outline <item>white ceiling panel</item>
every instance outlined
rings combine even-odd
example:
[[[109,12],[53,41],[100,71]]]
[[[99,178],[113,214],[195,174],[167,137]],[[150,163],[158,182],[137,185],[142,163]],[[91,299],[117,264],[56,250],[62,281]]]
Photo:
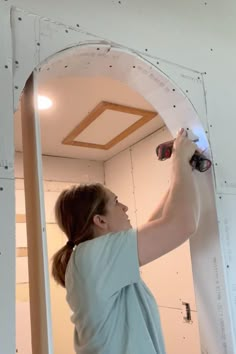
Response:
[[[75,140],[76,141],[86,142],[98,144],[103,144],[103,145],[107,143],[130,126],[141,118],[141,116],[139,116],[127,113],[118,112],[111,110],[106,110],[91,124],[82,132],[79,135]]]
[[[145,100],[139,93],[135,91],[123,82],[106,77],[87,77],[65,76],[51,79],[47,82],[39,84],[39,94],[49,97],[53,101],[53,106],[48,110],[39,112],[40,118],[42,149],[44,155],[67,157],[95,160],[106,160],[165,125],[159,115],[135,131],[126,138],[109,150],[94,149],[62,144],[63,139],[102,101],[114,103],[135,108],[143,109],[151,111],[155,111],[152,105]],[[92,143],[105,144],[127,128],[141,118],[140,116],[108,110],[106,110],[89,126],[80,134],[74,140]],[[20,110],[15,113],[15,147],[16,151],[22,151],[21,124]]]

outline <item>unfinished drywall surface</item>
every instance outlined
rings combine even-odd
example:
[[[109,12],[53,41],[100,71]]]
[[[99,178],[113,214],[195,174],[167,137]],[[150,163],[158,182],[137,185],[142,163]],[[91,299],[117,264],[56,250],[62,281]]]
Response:
[[[73,343],[74,326],[70,320],[71,312],[66,300],[66,293],[65,289],[55,283],[55,282],[51,275],[52,256],[59,248],[63,247],[66,241],[66,238],[56,224],[52,223],[47,223],[47,236],[48,258],[50,273],[49,279],[50,289],[51,307],[53,342],[54,353],[61,354],[67,353],[74,354]],[[32,354],[31,341],[29,292],[28,276],[27,261],[27,257],[17,257],[16,264],[17,280],[16,289],[16,345],[18,353],[27,354]],[[16,223],[16,239],[22,239],[23,234],[22,229],[25,225],[25,223]],[[47,200],[55,200],[55,192],[46,192]],[[21,247],[26,247],[28,244],[21,241]],[[26,232],[25,234],[25,241],[26,239]]]
[[[74,354],[74,342],[73,338],[74,332],[74,326],[71,321],[71,317],[72,313],[66,301],[66,290],[56,283],[50,274],[50,291],[51,301],[52,321],[53,341],[54,353],[61,354],[67,353],[70,354]],[[55,252],[59,249],[64,246],[66,242],[66,238],[56,224],[47,224],[47,239],[49,263],[50,273],[51,271],[52,257]],[[48,196],[49,198],[51,193],[50,192]]]
[[[101,181],[103,184],[104,178],[103,162],[99,161],[84,160],[78,159],[48,156],[42,156],[43,168],[43,175],[44,181],[47,185],[47,181],[67,183],[91,183],[95,181]],[[23,179],[23,153],[15,153],[15,179]]]
[[[198,321],[194,293],[191,262],[189,243],[186,243],[170,253],[151,263],[141,268],[142,277],[151,290],[159,306],[163,328],[167,352],[169,354],[179,354],[180,352],[184,354],[200,354],[200,344],[198,328]],[[118,195],[120,201],[129,207],[128,213],[133,227],[139,226],[147,221],[152,212],[158,204],[158,202],[168,188],[170,175],[170,161],[162,162],[158,161],[156,156],[155,149],[159,143],[173,139],[167,129],[162,129],[155,133],[109,160],[105,164],[105,180],[106,184],[112,191]],[[190,304],[192,318],[192,322],[185,321],[186,311],[183,302]]]
[[[66,243],[66,237],[61,231],[55,223],[54,206],[57,198],[62,190],[76,184],[97,182],[104,183],[104,171],[102,162],[60,158],[44,156],[43,159],[44,184],[44,193],[46,217],[48,257],[49,267],[50,272],[49,276],[52,318],[53,344],[55,354],[62,354],[66,353],[70,354],[74,354],[73,343],[73,334],[74,328],[70,320],[71,313],[65,299],[66,293],[64,289],[56,284],[51,275],[51,258],[56,251]],[[29,291],[28,276],[28,257],[16,257],[16,347],[19,353],[28,354],[32,354],[31,344],[30,321]],[[16,249],[27,248],[27,241],[25,217],[25,207],[22,162],[22,154],[17,152],[16,157],[15,171],[16,181],[16,212],[17,216],[16,229]]]
[[[204,127],[207,127],[214,158],[216,188],[214,192],[218,201],[222,201],[222,193],[231,194],[230,199],[226,197],[224,203],[217,203],[219,222],[222,226],[220,238],[221,248],[216,258],[211,259],[210,269],[216,269],[213,278],[215,282],[214,288],[208,284],[204,291],[217,292],[218,298],[213,305],[217,304],[216,315],[207,325],[207,329],[217,323],[216,336],[208,337],[202,349],[204,353],[209,351],[208,342],[222,342],[222,353],[232,353],[233,349],[230,337],[230,331],[235,344],[235,316],[231,318],[231,324],[223,314],[235,314],[235,257],[230,257],[229,249],[224,246],[230,241],[230,249],[235,250],[235,225],[231,222],[230,213],[235,203],[235,188],[234,149],[227,149],[229,142],[234,142],[235,128],[234,110],[235,96],[235,48],[234,44],[235,12],[235,3],[229,0],[225,2],[199,2],[191,1],[178,3],[155,1],[151,0],[146,3],[134,1],[124,2],[113,2],[102,1],[96,4],[92,1],[75,1],[56,3],[44,1],[19,1],[2,1],[0,14],[3,25],[0,35],[4,50],[0,52],[3,118],[0,131],[3,148],[0,153],[1,167],[0,171],[1,185],[6,193],[1,194],[8,202],[8,213],[5,212],[5,201],[0,204],[2,221],[5,222],[3,232],[6,236],[1,240],[1,246],[4,251],[1,258],[1,270],[7,261],[10,269],[14,269],[13,256],[10,251],[13,245],[13,230],[10,216],[13,216],[14,192],[12,114],[12,89],[19,90],[18,82],[13,80],[13,72],[28,72],[32,71],[31,56],[37,66],[39,62],[39,42],[45,38],[49,41],[53,31],[64,41],[61,50],[79,41],[76,35],[72,39],[71,32],[79,34],[80,30],[84,34],[93,32],[93,38],[105,39],[142,53],[146,59],[150,58],[165,72],[170,63],[176,63],[180,68],[187,67],[193,69],[203,80],[208,108]],[[12,298],[4,296],[2,303],[2,322],[4,330],[1,339],[4,348],[13,348],[14,344],[12,339],[14,323],[12,307]],[[10,5],[20,6],[25,12],[15,18],[21,25],[14,34],[22,31],[23,37],[18,41],[21,52],[26,52],[26,59],[19,62],[12,40],[11,30],[15,25],[10,17]],[[56,20],[68,25],[54,26],[54,30],[43,21],[38,21],[38,17],[30,15],[26,11],[31,11],[39,15],[51,18],[51,23]],[[10,294],[14,291],[13,287],[14,275],[13,271],[6,277],[1,272],[1,283],[5,284]],[[222,308],[222,290],[217,286],[220,280],[220,288],[225,286],[232,309]],[[196,76],[183,74],[189,83],[198,82]],[[218,278],[218,272],[224,272],[227,281]],[[26,18],[31,21],[32,31],[27,30]],[[214,246],[219,243],[219,238],[213,238],[210,244]],[[182,86],[178,74],[175,80],[178,86]],[[224,258],[224,264],[218,263],[217,257]],[[40,25],[44,27],[42,35],[38,34]],[[204,257],[212,258],[212,254],[204,253]],[[203,306],[203,311],[207,314],[210,309]],[[91,14],[91,9],[97,15],[95,20]],[[222,123],[225,128],[226,133],[222,134]],[[188,96],[195,98],[190,89]],[[207,262],[204,271],[209,269]],[[32,33],[36,37],[31,41]],[[22,75],[25,79],[29,75]],[[4,169],[7,164],[8,170]]]

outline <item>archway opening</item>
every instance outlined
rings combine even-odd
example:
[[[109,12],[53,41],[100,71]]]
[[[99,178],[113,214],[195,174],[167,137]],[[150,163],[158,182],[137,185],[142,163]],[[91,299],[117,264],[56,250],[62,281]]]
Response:
[[[113,178],[115,168],[119,170],[121,166],[131,168],[131,162],[136,161],[136,171],[130,174],[132,182],[125,191],[124,187],[120,192],[129,197],[137,186],[140,193],[136,194],[135,199],[129,199],[133,222],[138,224],[144,220],[149,210],[146,206],[148,201],[142,191],[142,168],[140,161],[144,163],[146,152],[155,154],[154,146],[156,138],[170,139],[180,126],[191,129],[199,139],[198,145],[202,149],[208,148],[208,144],[202,125],[191,103],[175,84],[155,67],[136,55],[118,48],[111,48],[107,45],[95,44],[71,48],[59,53],[45,61],[38,69],[37,81],[38,93],[49,96],[53,102],[53,106],[51,110],[39,113],[41,130],[42,153],[46,156],[104,162],[105,181],[108,186],[113,185],[117,188],[121,181]],[[51,300],[53,311],[53,323],[57,322],[55,314],[62,318],[68,311],[62,303],[64,296],[63,292],[59,293],[57,288],[52,286]],[[179,298],[177,293],[168,298],[163,291],[161,298],[163,310],[163,318],[172,317],[165,308],[173,301],[173,306],[179,310],[174,315],[176,319],[181,311],[185,298]],[[163,172],[159,177],[158,185],[161,189],[153,198],[149,196],[149,201],[152,206],[168,183],[168,164],[161,166]],[[140,120],[144,111],[157,113],[152,118],[128,133],[121,135]],[[178,259],[189,258],[188,282],[191,277],[191,263],[187,244],[184,249],[176,253]],[[168,265],[171,261],[160,263],[162,271],[165,268],[174,281],[177,290],[178,276],[181,272],[169,270]],[[155,283],[152,267],[147,267],[144,271],[147,282],[155,289]],[[58,348],[63,348],[59,334],[61,328],[53,324],[54,332],[58,334],[54,338],[54,345]],[[58,183],[52,195],[48,190],[48,200],[51,208],[60,188]],[[96,119],[92,119],[90,113],[95,113],[101,102],[111,103],[97,114]],[[156,183],[152,176],[157,177],[156,167],[152,168],[150,175],[150,190],[154,187]],[[48,240],[52,240],[57,231],[54,226],[48,226]],[[194,344],[197,351],[198,345],[197,318],[195,318]],[[84,129],[76,130],[87,117],[91,119]],[[62,182],[63,186],[77,181],[58,179],[53,182]],[[21,140],[16,136],[16,149],[21,152]],[[86,172],[80,182],[87,182],[97,177],[89,178]],[[196,310],[193,289],[190,296],[193,300],[192,309]],[[100,148],[115,140],[115,144],[107,148]],[[20,121],[17,116],[16,123],[16,129],[20,128]],[[120,106],[120,110],[115,110],[111,104]],[[50,216],[48,224],[53,223],[53,218],[49,211]],[[55,244],[50,244],[48,248],[54,251]],[[69,143],[65,144],[64,139],[69,136]],[[124,107],[137,111],[125,111]],[[148,161],[152,164],[154,160],[153,156]],[[177,334],[176,343],[179,339],[181,332]],[[58,313],[59,309],[63,309],[63,315]],[[184,277],[179,277],[180,282],[184,282]],[[127,159],[128,154],[132,154],[131,159]],[[140,160],[144,146],[145,152]],[[172,263],[178,264],[177,258]],[[105,110],[110,111],[107,117]],[[67,339],[72,338],[70,332]],[[127,175],[123,175],[123,181]]]

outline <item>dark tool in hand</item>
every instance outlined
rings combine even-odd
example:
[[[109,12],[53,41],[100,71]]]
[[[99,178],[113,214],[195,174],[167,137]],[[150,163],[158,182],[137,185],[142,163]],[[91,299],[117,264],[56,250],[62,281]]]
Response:
[[[190,161],[190,163],[193,168],[193,169],[197,169],[198,171],[203,172],[207,171],[211,166],[211,161],[208,159],[202,154],[197,151],[196,151]],[[159,144],[156,149],[156,153],[157,155],[159,160],[163,161],[171,157],[173,149],[174,140]]]

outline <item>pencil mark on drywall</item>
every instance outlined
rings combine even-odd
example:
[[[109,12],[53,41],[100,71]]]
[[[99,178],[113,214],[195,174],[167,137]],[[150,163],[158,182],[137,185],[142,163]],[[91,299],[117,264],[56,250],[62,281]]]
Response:
[[[213,269],[215,277],[215,287],[216,301],[218,318],[220,331],[221,333],[221,339],[222,347],[224,350],[224,354],[228,354],[228,349],[226,339],[226,333],[224,317],[223,301],[223,297],[222,286],[219,271],[218,259],[215,257],[213,259]]]

